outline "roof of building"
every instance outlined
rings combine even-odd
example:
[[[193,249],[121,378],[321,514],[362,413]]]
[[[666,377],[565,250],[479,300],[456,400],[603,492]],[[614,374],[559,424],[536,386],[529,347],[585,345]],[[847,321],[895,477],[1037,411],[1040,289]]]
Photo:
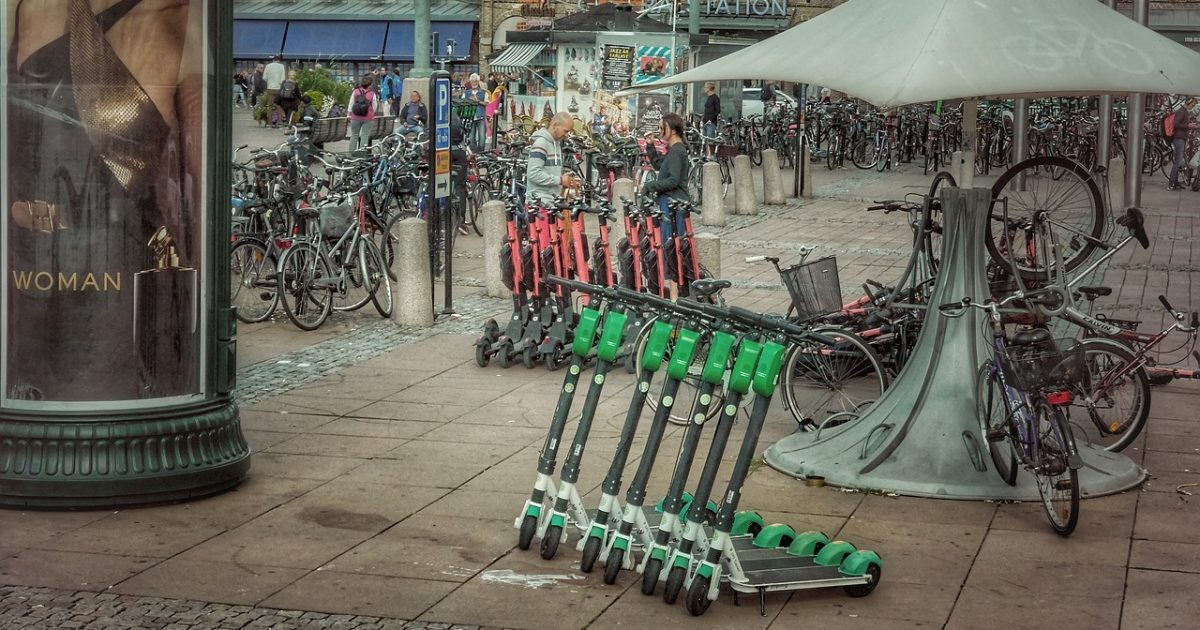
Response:
[[[556,19],[553,23],[553,31],[579,31],[586,32],[597,31],[620,32],[673,32],[670,25],[648,17],[639,17],[629,7],[612,4],[601,4],[587,10]]]
[[[343,0],[339,1],[323,0],[234,0],[234,15],[235,19],[350,20],[414,20],[416,16],[415,0]],[[431,16],[434,21],[478,21],[480,13],[480,0],[439,0],[431,3]]]

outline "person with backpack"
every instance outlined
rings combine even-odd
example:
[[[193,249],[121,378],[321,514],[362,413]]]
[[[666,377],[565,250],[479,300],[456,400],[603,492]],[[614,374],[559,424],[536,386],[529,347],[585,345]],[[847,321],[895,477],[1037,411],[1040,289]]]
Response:
[[[294,70],[289,72],[288,76],[281,84],[277,97],[280,109],[282,110],[282,124],[287,125],[291,125],[293,114],[299,109],[301,102],[301,98],[300,89],[297,82],[297,72]]]
[[[348,150],[352,152],[369,145],[371,131],[376,112],[377,98],[373,89],[374,75],[369,72],[363,76],[359,85],[352,93],[350,101],[350,138]]]
[[[1196,121],[1192,119],[1190,110],[1196,105],[1196,98],[1192,97],[1182,103],[1172,112],[1163,118],[1164,136],[1170,143],[1173,150],[1173,164],[1169,176],[1168,190],[1178,190],[1182,188],[1178,180],[1179,173],[1186,162],[1186,146],[1189,133],[1197,127]]]

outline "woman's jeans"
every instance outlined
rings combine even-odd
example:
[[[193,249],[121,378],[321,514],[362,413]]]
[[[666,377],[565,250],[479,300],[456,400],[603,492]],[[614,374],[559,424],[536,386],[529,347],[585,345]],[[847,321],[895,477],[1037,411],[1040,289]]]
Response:
[[[1169,176],[1169,182],[1171,186],[1178,186],[1178,176],[1181,169],[1186,162],[1186,158],[1185,154],[1186,148],[1186,137],[1180,136],[1175,137],[1172,141],[1173,153],[1173,164]]]
[[[358,149],[367,147],[369,143],[370,132],[373,125],[373,121],[365,120],[352,120],[350,124],[350,137],[348,151],[352,152]]]

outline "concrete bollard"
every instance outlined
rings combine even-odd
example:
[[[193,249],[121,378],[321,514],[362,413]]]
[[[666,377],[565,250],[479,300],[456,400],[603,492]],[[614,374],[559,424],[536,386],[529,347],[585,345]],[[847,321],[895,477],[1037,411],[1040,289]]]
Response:
[[[1114,216],[1118,213],[1123,213],[1124,208],[1120,207],[1124,204],[1125,194],[1125,177],[1126,165],[1124,157],[1111,158],[1108,167],[1108,174],[1109,194],[1113,208],[1109,209],[1114,212]]]
[[[504,202],[497,200],[485,202],[480,211],[480,215],[477,220],[482,221],[483,239],[483,252],[487,295],[491,297],[504,297],[511,294],[509,289],[505,286],[499,257],[502,245],[507,237],[507,228]]]
[[[697,260],[701,267],[707,269],[713,278],[721,278],[721,244],[720,237],[712,233],[704,232],[694,235]]]
[[[735,213],[741,215],[757,215],[758,209],[752,174],[750,157],[746,155],[737,155],[734,159],[734,171],[733,176],[735,191]]]
[[[409,218],[398,222],[395,233],[397,238],[396,251],[397,282],[393,283],[393,321],[402,328],[419,328],[433,326],[434,320],[429,255],[428,224],[421,219]]]
[[[764,203],[770,205],[784,205],[784,197],[782,179],[779,163],[778,152],[774,149],[765,149],[762,153],[762,168],[764,199]]]
[[[701,223],[708,226],[722,226],[726,225],[725,201],[722,186],[722,176],[720,166],[717,162],[710,161],[703,164],[702,169],[702,178],[703,190],[702,194]]]
[[[624,206],[622,199],[633,200],[635,196],[634,183],[630,178],[619,178],[614,181],[612,195],[612,205],[615,212],[613,220],[609,225],[610,231],[610,251],[615,251],[616,244],[622,239],[626,237],[624,222]]]

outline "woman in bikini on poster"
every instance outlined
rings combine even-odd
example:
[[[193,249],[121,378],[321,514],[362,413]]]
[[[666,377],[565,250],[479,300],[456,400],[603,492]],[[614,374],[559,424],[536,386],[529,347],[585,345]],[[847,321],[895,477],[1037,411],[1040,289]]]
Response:
[[[199,394],[200,341],[197,273],[202,245],[203,59],[204,0],[5,0],[7,115],[2,132],[6,148],[6,327],[5,394],[10,399],[57,401],[116,401]]]

